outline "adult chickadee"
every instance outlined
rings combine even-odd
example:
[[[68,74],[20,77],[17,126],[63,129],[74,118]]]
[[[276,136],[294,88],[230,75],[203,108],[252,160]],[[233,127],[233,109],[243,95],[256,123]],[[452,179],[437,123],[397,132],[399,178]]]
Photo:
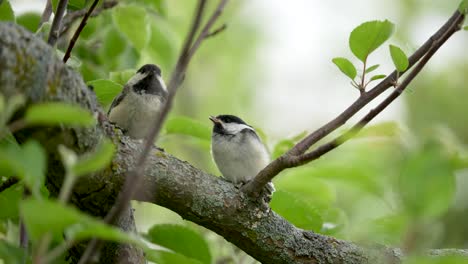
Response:
[[[161,71],[159,67],[153,64],[146,64],[139,69],[136,73],[125,85],[122,91],[113,101],[108,112],[108,117],[110,122],[114,123],[123,130],[124,134],[136,139],[144,138],[148,134],[150,129],[159,113],[167,97],[167,90],[164,82],[161,77]]]
[[[218,168],[227,180],[236,184],[244,184],[253,179],[269,162],[269,154],[265,146],[253,128],[238,117],[233,115],[219,115],[215,117],[211,116],[208,118],[214,123],[211,141],[211,149],[214,160]],[[271,181],[265,188],[270,196],[275,190]]]

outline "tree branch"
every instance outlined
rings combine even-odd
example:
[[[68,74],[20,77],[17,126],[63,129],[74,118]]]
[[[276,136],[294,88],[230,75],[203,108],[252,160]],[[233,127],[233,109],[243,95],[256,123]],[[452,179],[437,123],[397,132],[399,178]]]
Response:
[[[68,0],[60,0],[58,4],[49,34],[48,43],[49,45],[54,46],[58,40],[61,29],[61,23],[66,10],[68,4]]]
[[[0,183],[0,192],[2,192],[7,189],[14,185],[15,184],[19,182],[19,179],[15,177],[11,177],[6,180]]]
[[[182,77],[184,76],[192,56],[204,38],[204,32],[209,30],[221,13],[223,9],[218,7],[203,29],[201,34],[197,38],[192,46],[193,41],[200,26],[205,8],[206,0],[200,0],[196,9],[192,24],[187,36],[168,85],[168,97],[162,107],[161,111],[145,140],[145,143],[142,151],[139,155],[138,161],[133,170],[128,172],[127,178],[115,204],[105,218],[105,223],[113,224],[122,212],[126,210],[130,201],[140,186],[142,179],[142,175],[145,170],[146,161],[165,120],[172,107],[172,103],[178,88],[180,86]],[[90,243],[83,256],[84,261],[80,260],[80,263],[86,263],[86,259],[90,257],[94,249],[98,247],[97,242],[94,238]],[[224,0],[219,4],[223,5],[228,1]]]
[[[322,155],[337,147],[347,139],[356,133],[394,100],[406,87],[420,71],[427,61],[442,44],[460,28],[460,24],[464,19],[464,15],[456,11],[448,21],[432,36],[409,58],[410,65],[408,71],[423,57],[427,60],[423,63],[419,63],[420,68],[412,72],[399,87],[402,90],[398,93],[392,93],[381,105],[362,120],[345,135],[320,146],[308,153],[305,153],[311,146],[343,125],[356,113],[386,90],[391,87],[396,79],[397,74],[400,75],[405,72],[399,73],[394,71],[381,82],[368,92],[363,92],[359,98],[343,112],[337,117],[312,133],[298,143],[290,150],[269,164],[249,183],[242,188],[246,193],[255,197],[258,196],[263,187],[282,171],[285,169],[299,166],[314,160],[318,158]]]
[[[69,30],[71,26],[75,21],[81,17],[82,17],[89,11],[85,9],[81,9],[83,10],[79,10],[67,13],[64,18],[63,21],[62,25],[62,29],[60,33],[60,36],[62,36]],[[104,11],[108,9],[110,9],[114,7],[118,4],[118,1],[114,0],[107,0],[109,1],[104,1],[100,7],[93,11],[90,15],[90,17],[95,17],[97,16]]]
[[[64,56],[63,61],[65,64],[71,55],[71,52],[75,44],[78,39],[80,34],[86,25],[88,19],[93,11],[97,5],[99,1],[100,0],[94,0],[87,12],[86,12],[73,36],[70,41]]]
[[[51,0],[47,0],[46,5],[42,14],[41,17],[38,27],[39,28],[46,22],[48,22],[52,13],[52,4]]]
[[[230,183],[221,178],[212,176],[176,158],[153,147],[148,158],[148,165],[143,175],[143,184],[135,199],[160,205],[170,209],[187,219],[216,232],[261,262],[270,263],[400,263],[404,256],[401,250],[377,245],[362,245],[325,236],[297,228],[272,211],[266,212],[258,201],[252,200],[244,195]],[[54,56],[54,50],[42,41],[24,29],[12,24],[0,24],[0,91],[7,99],[20,92],[26,96],[28,104],[37,102],[57,100],[82,106],[94,112],[102,113],[93,95],[79,75],[74,72]],[[57,145],[62,144],[79,153],[87,152],[94,148],[103,136],[110,136],[118,146],[117,154],[111,165],[102,171],[80,179],[75,186],[72,198],[72,202],[83,210],[102,216],[112,207],[129,171],[138,163],[138,156],[141,152],[142,144],[120,134],[115,135],[111,125],[105,120],[100,120],[99,124],[92,128],[69,128],[61,126],[56,127],[20,130],[14,135],[21,143],[27,138],[34,138],[42,143],[48,154],[48,166],[47,185],[51,192],[57,191],[63,179],[63,170],[57,150]],[[467,250],[449,249],[441,249],[428,252],[431,256],[452,255],[468,256]],[[104,256],[111,258],[108,263],[115,263],[115,247]],[[29,60],[17,60],[17,56],[26,56]],[[128,223],[121,223],[120,227],[124,228],[132,225]],[[78,257],[82,251],[78,251],[74,257]],[[143,263],[137,261],[129,263]]]

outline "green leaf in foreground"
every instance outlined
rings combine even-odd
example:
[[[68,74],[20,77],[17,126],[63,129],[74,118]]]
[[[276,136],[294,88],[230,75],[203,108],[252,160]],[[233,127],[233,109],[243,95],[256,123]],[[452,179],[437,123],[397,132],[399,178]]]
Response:
[[[0,193],[0,208],[2,208],[0,211],[0,220],[9,219],[15,222],[18,218],[19,211],[18,210],[18,206],[19,202],[22,198],[23,194],[23,188],[17,185],[14,185],[5,190]],[[4,183],[1,180],[0,183]]]
[[[0,21],[15,21],[15,18],[13,10],[9,1],[7,0],[2,0],[4,1],[0,1]]]
[[[350,49],[357,58],[364,62],[371,53],[389,39],[393,32],[394,28],[394,24],[387,20],[382,21],[372,21],[366,22],[360,25],[353,30],[350,35],[349,42]]]
[[[198,260],[202,263],[211,263],[211,256],[208,245],[202,236],[193,230],[184,226],[167,224],[154,225],[148,232],[147,238],[152,242],[169,249],[186,257]]]
[[[30,140],[19,147],[13,144],[9,144],[0,149],[0,153],[1,167],[9,168],[10,171],[14,172],[17,177],[23,180],[30,189],[33,194],[37,196],[40,195],[40,189],[44,182],[46,166],[46,158],[44,150],[38,142]]]
[[[398,47],[393,45],[389,45],[390,52],[392,59],[393,62],[396,68],[399,72],[403,72],[404,71],[408,68],[409,64],[408,58],[406,54]]]
[[[201,122],[185,116],[177,116],[167,120],[165,128],[167,134],[179,134],[191,136],[202,139],[210,140],[211,136],[211,130],[209,126]]]
[[[24,253],[24,249],[21,249],[15,245],[13,245],[8,242],[2,238],[0,241],[0,260],[1,260],[5,261],[2,263],[15,264],[19,264],[23,263]]]
[[[93,86],[93,88],[100,104],[104,106],[109,105],[112,101],[122,89],[122,85],[110,80],[100,79],[98,80],[94,80],[87,83],[89,85]]]
[[[116,242],[129,243],[140,246],[144,248],[145,246],[142,241],[135,237],[134,235],[128,234],[114,227],[106,225],[102,221],[89,216],[72,207],[60,204],[57,201],[45,200],[26,199],[21,202],[20,210],[30,237],[34,240],[38,239],[46,233],[51,233],[53,241],[58,241],[63,239],[63,234],[66,234],[67,239],[78,241],[97,237],[106,240],[111,240]]]
[[[95,124],[95,120],[93,116],[89,111],[82,108],[78,106],[57,102],[50,102],[46,103],[37,104],[33,105],[27,109],[24,119],[28,125],[60,125],[58,124],[70,125],[91,126]]]
[[[115,152],[115,147],[109,139],[105,138],[97,147],[94,152],[86,154],[79,158],[77,162],[74,165],[72,169],[75,175],[78,176],[84,175],[93,172],[97,171],[104,168],[106,166],[111,162]]]
[[[332,61],[340,70],[342,72],[352,80],[356,77],[357,73],[355,66],[351,63],[348,59],[340,57],[339,57],[332,59]]]

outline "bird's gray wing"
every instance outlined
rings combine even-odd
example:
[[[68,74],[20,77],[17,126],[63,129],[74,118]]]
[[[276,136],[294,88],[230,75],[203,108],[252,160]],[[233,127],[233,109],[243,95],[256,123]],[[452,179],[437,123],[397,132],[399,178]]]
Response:
[[[115,107],[122,101],[126,94],[128,94],[129,90],[130,89],[128,85],[125,85],[123,89],[117,97],[115,97],[111,104],[107,113],[108,117],[113,108]]]

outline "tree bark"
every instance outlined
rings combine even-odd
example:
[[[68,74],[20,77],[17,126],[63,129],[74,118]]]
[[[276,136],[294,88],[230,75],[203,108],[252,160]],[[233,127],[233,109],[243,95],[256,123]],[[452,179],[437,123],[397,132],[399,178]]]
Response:
[[[148,165],[144,175],[144,180],[135,199],[161,205],[179,214],[184,218],[207,228],[219,234],[262,263],[400,263],[403,256],[400,250],[379,245],[362,245],[325,236],[297,228],[274,212],[247,197],[230,183],[218,177],[208,174],[154,147],[148,160]],[[123,184],[125,175],[134,165],[143,146],[141,142],[129,139],[108,123],[92,92],[75,71],[62,63],[50,46],[21,27],[12,24],[0,23],[0,91],[7,99],[18,92],[26,96],[28,104],[46,101],[61,101],[79,105],[97,114],[99,123],[93,128],[44,127],[24,130],[14,134],[21,141],[33,138],[41,142],[48,154],[47,186],[52,193],[57,193],[63,179],[63,169],[57,150],[58,144],[62,144],[78,153],[84,153],[93,149],[102,137],[107,136],[111,138],[118,149],[115,158],[109,166],[100,172],[81,178],[74,188],[71,202],[84,211],[96,216],[104,216],[112,206]],[[122,256],[133,257],[134,263],[145,263],[141,250],[128,246],[124,251],[112,248],[104,253],[109,263]],[[450,254],[468,256],[468,251],[452,249],[431,251],[433,255]],[[135,224],[129,210],[128,220],[120,222],[120,227],[125,230],[134,230]],[[80,252],[71,252],[74,257],[79,258]]]

